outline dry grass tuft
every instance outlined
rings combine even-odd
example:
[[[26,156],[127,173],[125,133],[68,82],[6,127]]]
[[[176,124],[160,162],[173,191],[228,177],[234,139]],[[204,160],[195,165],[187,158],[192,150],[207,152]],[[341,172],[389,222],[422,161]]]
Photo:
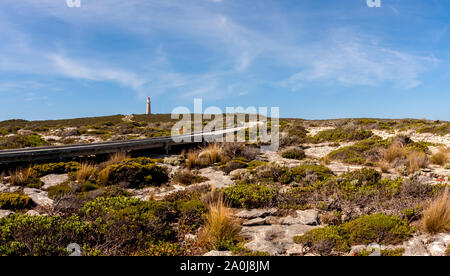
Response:
[[[29,168],[19,168],[12,172],[9,172],[11,178],[10,179],[11,184],[15,186],[23,186],[27,184],[29,179],[32,177],[32,172],[33,172],[31,167],[27,167]]]
[[[330,164],[331,161],[329,156],[327,155],[325,156],[321,159],[321,164],[325,166]]]
[[[390,169],[390,163],[386,161],[379,161],[381,162],[377,162],[379,163],[377,164],[380,169],[383,173],[388,173]]]
[[[450,231],[450,199],[448,195],[448,186],[444,192],[442,196],[434,200],[430,205],[423,213],[423,227],[425,231],[431,234],[442,232]]]
[[[383,151],[383,158],[385,162],[390,163],[399,158],[406,156],[406,150],[398,143],[393,143],[390,147],[384,150]]]
[[[431,159],[431,163],[442,166],[446,164],[449,160],[448,156],[449,150],[447,147],[440,147],[438,152],[432,155]]]
[[[407,164],[408,170],[410,173],[414,173],[422,168],[426,168],[428,166],[429,160],[426,154],[422,152],[416,151],[411,151],[407,156]]]
[[[94,176],[97,171],[97,169],[93,164],[87,163],[82,163],[80,168],[76,175],[76,178],[78,182],[83,183],[87,181],[92,177]]]
[[[118,152],[113,154],[112,153],[109,157],[109,160],[100,164],[99,169],[100,170],[101,170],[107,167],[107,166],[117,164],[126,159],[130,159],[130,155],[124,152]]]
[[[203,159],[205,159],[209,164],[213,164],[218,162],[221,160],[222,154],[222,150],[220,146],[216,143],[213,143],[201,149],[200,154],[199,152],[198,158]]]
[[[233,216],[232,210],[226,202],[222,194],[220,194],[217,200],[212,200],[208,206],[208,212],[206,218],[205,226],[199,236],[200,241],[209,247],[219,250],[227,247],[237,241],[239,241],[239,235],[241,227],[237,220]]]
[[[187,154],[186,155],[186,166],[189,170],[190,169],[196,168],[201,166],[201,161],[198,157],[198,154],[193,150],[189,150]]]

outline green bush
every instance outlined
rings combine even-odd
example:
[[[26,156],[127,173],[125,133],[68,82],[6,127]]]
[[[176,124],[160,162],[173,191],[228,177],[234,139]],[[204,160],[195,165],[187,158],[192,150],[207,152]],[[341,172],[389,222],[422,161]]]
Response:
[[[30,208],[34,206],[34,204],[30,197],[18,194],[10,193],[0,193],[0,209],[17,210],[21,210]]]
[[[331,160],[337,160],[342,161],[345,163],[362,165],[366,164],[370,164],[368,160],[368,155],[371,150],[375,150],[379,148],[384,148],[390,145],[390,143],[388,140],[384,140],[377,136],[375,136],[368,139],[360,141],[351,146],[343,147],[329,153],[328,156]]]
[[[325,166],[321,165],[303,165],[292,168],[291,171],[295,181],[299,182],[303,180],[305,177],[310,176],[315,176],[315,180],[320,180],[318,181],[324,180],[334,175],[334,174],[331,169]]]
[[[147,186],[159,186],[162,184],[167,182],[169,178],[167,168],[162,166],[156,165],[153,159],[142,157],[144,158],[138,158],[128,159],[123,161],[118,164],[108,166],[109,173],[109,177],[108,184],[110,185],[121,184],[125,183],[131,188],[139,188]]]
[[[47,141],[46,141],[41,137],[38,135],[18,135],[9,137],[0,140],[0,149],[14,149],[18,148],[39,147],[48,145]]]
[[[404,241],[408,239],[412,232],[412,230],[408,223],[400,218],[394,216],[390,216],[382,214],[376,214],[372,215],[364,215],[359,218],[341,225],[341,230],[344,234],[344,235],[351,245],[368,244],[375,242],[375,243],[388,245],[389,244],[396,244]]]
[[[77,162],[71,161],[72,162],[67,162],[41,164],[35,165],[32,168],[34,177],[40,177],[51,174],[56,174],[73,173],[77,171],[81,168],[81,164]]]
[[[311,230],[307,232],[303,235],[294,237],[294,242],[301,244],[308,247],[309,251],[323,255],[331,255],[348,252],[351,246],[374,243],[388,245],[401,243],[409,238],[414,229],[405,221],[398,217],[381,214],[373,214],[371,215],[364,215],[356,219],[337,226],[328,226]]]
[[[157,242],[148,244],[146,249],[137,253],[138,256],[179,256],[183,254],[183,252],[178,244],[171,243],[160,241]]]
[[[294,237],[294,242],[300,244],[309,248],[309,251],[317,253],[324,256],[329,255],[336,255],[340,253],[348,252],[350,248],[346,240],[340,235],[339,228],[335,226],[325,226],[327,227],[313,229],[307,232],[303,235]]]
[[[357,141],[366,139],[370,138],[373,134],[371,131],[362,129],[358,130],[352,130],[346,129],[339,128],[335,129],[323,130],[310,139],[315,143],[332,142]]]
[[[66,195],[74,193],[73,192],[73,191],[69,184],[70,183],[65,182],[55,186],[49,187],[47,191],[49,198],[54,199],[60,198]]]
[[[284,158],[290,159],[301,160],[305,158],[306,156],[305,152],[302,149],[298,148],[293,148],[285,150],[280,155]]]
[[[265,185],[259,184],[239,184],[234,186],[226,188],[223,191],[226,198],[231,202],[232,206],[236,207],[247,208],[257,208],[270,206],[274,203],[274,199],[275,199],[278,192],[276,188],[273,188]]]
[[[99,240],[97,233],[92,227],[92,224],[84,222],[77,216],[62,218],[58,216],[36,216],[20,215],[16,214],[7,218],[0,219],[0,256],[57,256],[68,255],[67,246],[72,243],[77,243],[81,245],[90,243],[94,244],[94,240]]]

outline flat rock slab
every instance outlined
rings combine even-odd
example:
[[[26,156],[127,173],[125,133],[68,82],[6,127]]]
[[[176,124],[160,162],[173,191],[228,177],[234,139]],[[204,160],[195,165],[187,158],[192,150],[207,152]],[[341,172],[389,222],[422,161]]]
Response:
[[[212,186],[213,186],[218,189],[220,188],[224,188],[229,187],[235,185],[235,184],[231,178],[231,176],[224,173],[223,171],[214,169],[214,168],[209,167],[199,170],[200,175],[209,179],[208,181],[202,183],[202,184],[206,184]]]
[[[245,237],[250,239],[250,242],[244,245],[250,250],[255,251],[268,252],[271,256],[284,255],[288,254],[293,255],[299,254],[297,245],[293,241],[294,236],[301,235],[317,227],[318,226],[313,226],[296,224],[294,225],[269,225],[257,226],[243,227],[241,234]]]
[[[68,180],[68,174],[49,174],[51,175],[47,175],[39,179],[44,183],[44,187],[43,185],[42,189],[46,190],[50,188],[51,187],[59,185],[63,183]]]
[[[235,214],[236,217],[244,219],[248,219],[263,218],[267,216],[271,216],[275,214],[277,211],[277,209],[275,208],[272,208],[268,209],[260,209],[242,210]]]
[[[9,210],[0,210],[0,219],[3,218],[7,217],[15,213]]]
[[[53,205],[54,201],[48,197],[48,196],[47,192],[38,189],[30,188],[24,188],[23,193],[24,191],[24,194],[30,197],[36,205],[42,207],[47,208],[51,208]]]

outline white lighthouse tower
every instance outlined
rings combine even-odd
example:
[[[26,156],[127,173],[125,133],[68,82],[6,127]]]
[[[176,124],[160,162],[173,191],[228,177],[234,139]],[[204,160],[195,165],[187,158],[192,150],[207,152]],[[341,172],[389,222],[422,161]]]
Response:
[[[151,104],[150,97],[147,98],[147,103],[146,114],[149,115],[151,114]]]

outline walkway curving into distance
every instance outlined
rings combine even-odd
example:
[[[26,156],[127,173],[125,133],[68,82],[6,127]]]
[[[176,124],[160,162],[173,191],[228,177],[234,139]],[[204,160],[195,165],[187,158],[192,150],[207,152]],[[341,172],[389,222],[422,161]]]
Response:
[[[161,137],[123,141],[116,141],[97,143],[47,147],[28,148],[8,150],[0,150],[0,164],[7,164],[47,160],[61,160],[69,158],[113,153],[121,151],[124,152],[149,149],[165,149],[167,153],[171,146],[176,145],[200,143],[208,141],[213,141],[218,138],[226,136],[228,134],[236,133],[244,129],[256,126],[257,122],[251,122],[239,127],[232,128],[209,132],[195,133],[173,136]],[[186,142],[176,142],[173,140],[182,140],[179,138],[188,138]]]

